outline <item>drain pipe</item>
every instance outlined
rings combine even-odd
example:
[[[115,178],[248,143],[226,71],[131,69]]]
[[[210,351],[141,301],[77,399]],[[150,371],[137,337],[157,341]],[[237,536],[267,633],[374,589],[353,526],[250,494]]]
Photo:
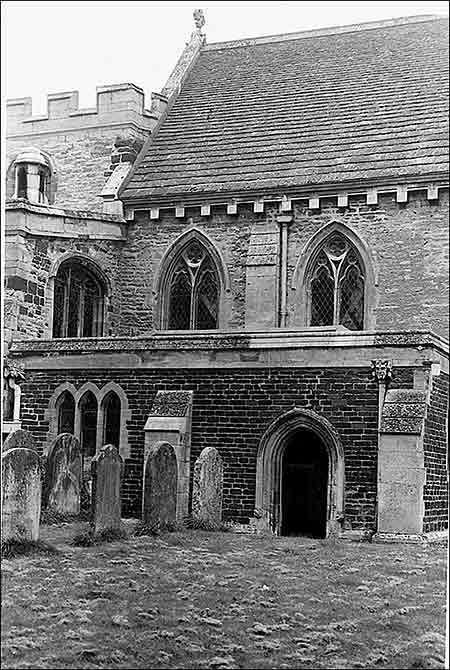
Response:
[[[279,306],[278,327],[285,327],[287,320],[287,275],[288,253],[288,228],[292,221],[292,215],[279,215],[277,218],[277,222],[280,227],[280,247],[279,286]]]

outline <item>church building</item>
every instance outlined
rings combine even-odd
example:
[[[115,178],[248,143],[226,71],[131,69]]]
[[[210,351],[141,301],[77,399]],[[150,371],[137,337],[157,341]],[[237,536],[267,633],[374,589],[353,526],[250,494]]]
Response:
[[[182,520],[191,510],[193,464],[204,447],[216,447],[224,462],[223,516],[243,531],[380,541],[439,539],[447,530],[448,278],[448,21],[428,15],[209,44],[205,37],[203,12],[196,10],[194,30],[164,88],[146,106],[142,89],[131,83],[98,87],[96,108],[79,109],[77,92],[48,95],[47,115],[33,117],[30,98],[8,100],[5,257],[3,435],[19,427],[31,431],[44,455],[57,434],[70,431],[80,439],[86,474],[92,457],[106,444],[116,444],[125,463],[121,502],[125,516],[140,517],[144,456],[162,438],[175,446],[178,464],[177,516]]]

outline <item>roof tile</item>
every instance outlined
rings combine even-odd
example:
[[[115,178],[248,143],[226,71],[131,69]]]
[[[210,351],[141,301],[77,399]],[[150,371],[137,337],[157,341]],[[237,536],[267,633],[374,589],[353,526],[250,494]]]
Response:
[[[421,22],[336,34],[221,48],[220,44],[202,50],[167,118],[145,149],[121,195],[125,199],[153,201],[181,197],[185,194],[240,193],[351,181],[377,180],[383,178],[399,179],[448,172],[448,91],[447,20],[437,18]]]

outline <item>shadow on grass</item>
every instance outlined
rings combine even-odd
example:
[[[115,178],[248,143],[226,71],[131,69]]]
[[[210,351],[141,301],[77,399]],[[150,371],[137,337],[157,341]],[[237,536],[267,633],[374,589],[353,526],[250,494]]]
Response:
[[[6,559],[41,554],[47,554],[47,555],[59,553],[59,550],[52,545],[41,540],[34,541],[21,539],[10,539],[1,542],[1,557]]]
[[[43,510],[42,509],[40,520],[41,525],[57,525],[65,523],[81,522],[90,520],[91,516],[89,511],[82,511],[76,515],[67,514],[58,512],[54,510],[48,508]]]
[[[87,547],[116,541],[120,541],[128,539],[128,533],[122,528],[118,529],[106,529],[97,533],[95,533],[92,529],[79,533],[72,538],[71,545],[79,547]]]

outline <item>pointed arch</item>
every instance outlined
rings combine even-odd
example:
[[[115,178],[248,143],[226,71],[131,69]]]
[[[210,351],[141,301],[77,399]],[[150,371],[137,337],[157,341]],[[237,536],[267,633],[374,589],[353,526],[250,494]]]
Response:
[[[294,301],[293,325],[299,327],[307,327],[311,325],[311,287],[312,275],[318,260],[319,255],[333,235],[338,234],[348,243],[349,248],[353,251],[356,260],[355,266],[360,268],[363,278],[363,286],[361,285],[363,307],[362,312],[363,330],[369,330],[375,328],[375,317],[378,294],[378,273],[377,266],[368,246],[360,236],[347,225],[339,221],[332,221],[321,228],[306,244],[300,253],[293,275],[291,286],[291,291],[297,291]]]
[[[262,438],[257,452],[256,492],[255,511],[258,517],[262,519],[271,531],[279,534],[281,529],[281,499],[280,495],[281,479],[281,465],[283,453],[290,438],[300,430],[309,430],[319,438],[327,452],[328,460],[327,521],[326,535],[338,532],[344,513],[344,451],[338,433],[330,422],[324,417],[311,410],[293,407],[293,409],[280,416],[269,425]]]
[[[49,429],[47,435],[46,449],[48,449],[58,434],[59,414],[60,404],[63,400],[64,394],[68,393],[73,397],[75,410],[74,429],[73,434],[76,435],[75,429],[76,429],[77,402],[78,400],[76,387],[69,382],[65,382],[57,386],[49,400],[47,408],[44,415],[49,425]]]
[[[106,405],[106,401],[111,394],[115,394],[120,403],[120,416],[119,439],[119,444],[116,445],[122,458],[124,459],[129,457],[129,449],[127,423],[131,418],[131,411],[130,411],[127,397],[122,387],[114,382],[109,382],[99,391],[98,396],[99,412],[98,419],[97,442],[97,450],[106,444],[105,437]]]
[[[217,309],[215,328],[222,328],[228,325],[230,309],[230,280],[228,271],[222,255],[214,243],[203,231],[195,227],[189,229],[180,235],[166,251],[161,261],[159,269],[154,282],[153,293],[156,306],[155,323],[158,329],[168,328],[170,304],[170,292],[177,264],[191,245],[195,243],[204,251],[206,261],[203,274],[194,288],[190,283],[190,277],[179,272],[174,290],[178,292],[179,299],[185,301],[192,313],[196,312],[194,319],[201,323],[206,323],[208,319],[202,315],[202,310],[212,301],[216,306],[209,311],[214,314]],[[210,278],[209,289],[203,289],[203,302],[199,305],[198,297],[202,281],[206,283],[208,273]],[[186,319],[187,329],[191,329],[191,319]],[[191,299],[197,302],[191,305]],[[211,325],[206,325],[209,330]]]
[[[96,454],[98,446],[98,402],[96,394],[92,390],[88,389],[80,397],[77,405],[78,429],[77,437],[79,436],[83,460],[87,458],[92,458]]]
[[[52,443],[59,433],[59,410],[65,394],[69,394],[73,397],[75,410],[74,419],[73,434],[81,441],[82,434],[81,415],[81,408],[80,404],[86,393],[92,393],[97,403],[96,444],[96,452],[104,446],[105,399],[110,393],[114,393],[120,401],[120,438],[118,448],[123,459],[129,458],[130,449],[128,439],[127,421],[131,420],[131,412],[126,394],[121,386],[111,381],[100,389],[92,382],[85,382],[78,390],[71,382],[64,382],[57,387],[50,398],[45,417],[49,423],[49,430],[47,434],[47,449]]]

